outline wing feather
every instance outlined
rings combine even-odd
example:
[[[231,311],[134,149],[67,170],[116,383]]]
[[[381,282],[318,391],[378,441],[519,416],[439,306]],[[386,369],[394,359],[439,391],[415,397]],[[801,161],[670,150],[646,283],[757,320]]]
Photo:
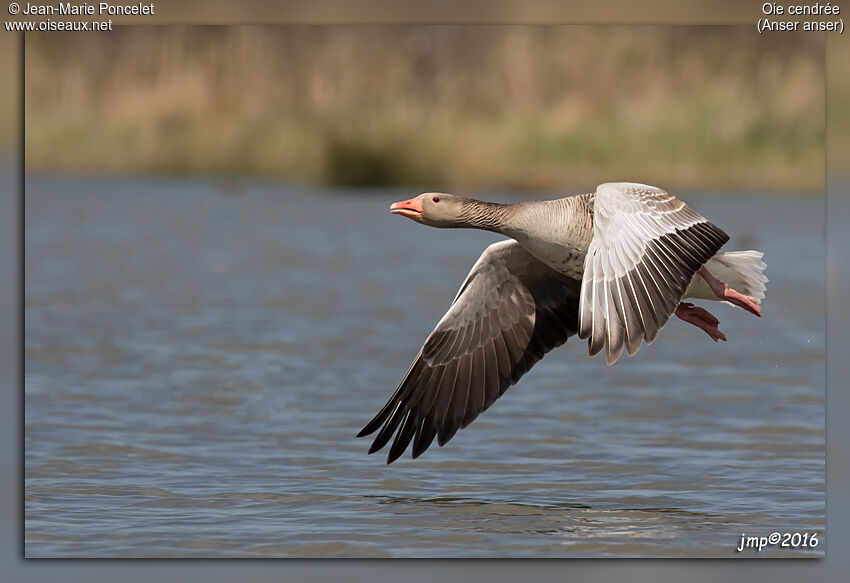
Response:
[[[580,282],[560,274],[533,257],[514,241],[504,241],[489,246],[470,271],[449,309],[426,340],[400,385],[387,402],[357,436],[364,436],[379,431],[370,448],[370,453],[381,449],[394,437],[387,459],[389,464],[402,454],[412,442],[412,457],[420,456],[435,439],[442,446],[486,409],[541,358],[546,352],[563,343],[577,330]]]
[[[593,200],[593,236],[586,256],[580,298],[578,337],[588,339],[588,353],[593,356],[605,348],[607,364],[614,364],[624,349],[632,356],[644,341],[651,343],[678,306],[697,270],[729,240],[727,235],[677,198],[658,188],[634,183],[607,183],[599,186]]]

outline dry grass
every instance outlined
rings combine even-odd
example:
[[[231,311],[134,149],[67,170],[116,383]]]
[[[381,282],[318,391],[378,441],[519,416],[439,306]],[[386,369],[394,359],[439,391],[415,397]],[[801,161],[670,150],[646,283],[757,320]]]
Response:
[[[673,187],[733,187],[822,190],[823,186],[824,137],[823,37],[818,35],[757,36],[747,27],[545,26],[301,26],[293,27],[127,27],[108,35],[26,35],[26,144],[28,168],[70,171],[228,174],[274,176],[315,183],[471,188],[507,187],[551,190],[615,179],[638,180]]]

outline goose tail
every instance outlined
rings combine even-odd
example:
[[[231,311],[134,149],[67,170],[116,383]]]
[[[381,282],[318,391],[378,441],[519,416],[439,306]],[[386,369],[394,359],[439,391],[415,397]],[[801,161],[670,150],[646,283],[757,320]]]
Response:
[[[704,264],[710,273],[736,290],[755,299],[760,304],[765,297],[767,278],[764,273],[767,265],[763,260],[764,253],[754,250],[717,253]],[[695,275],[684,297],[689,297],[713,300],[718,299],[701,277]]]

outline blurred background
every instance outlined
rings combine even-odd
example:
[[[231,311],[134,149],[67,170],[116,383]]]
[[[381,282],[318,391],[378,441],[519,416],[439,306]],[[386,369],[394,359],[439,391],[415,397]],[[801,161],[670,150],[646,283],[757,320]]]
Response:
[[[640,181],[669,188],[735,188],[822,192],[824,156],[824,35],[753,35],[750,26],[348,26],[123,27],[109,34],[28,34],[26,40],[26,157],[28,171],[273,177],[307,184],[573,192],[610,180]]]
[[[28,34],[25,41],[25,457],[25,548],[27,557],[205,556],[396,557],[732,556],[742,532],[804,531],[824,537],[824,35],[756,36],[751,27],[567,26],[356,26],[126,27],[104,35]],[[463,190],[506,202],[584,192],[607,180],[640,180],[672,190],[731,234],[728,248],[764,250],[770,280],[763,319],[711,305],[730,341],[714,345],[697,329],[672,321],[657,342],[609,369],[575,340],[546,359],[449,446],[388,467],[353,436],[388,396],[492,234],[468,231],[439,233],[386,214],[387,204],[423,189]],[[826,544],[814,549],[774,549],[759,556],[820,556]]]

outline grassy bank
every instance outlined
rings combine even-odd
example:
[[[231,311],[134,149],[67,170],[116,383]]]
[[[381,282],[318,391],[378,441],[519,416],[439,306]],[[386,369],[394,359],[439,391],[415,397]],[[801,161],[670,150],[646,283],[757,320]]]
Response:
[[[34,170],[260,175],[321,184],[392,185],[473,189],[501,187],[554,190],[607,180],[634,179],[674,187],[722,187],[822,189],[824,156],[822,36],[758,37],[746,27],[593,27],[455,26],[357,27],[204,27],[126,28],[109,35],[27,35],[26,85],[27,165]]]

